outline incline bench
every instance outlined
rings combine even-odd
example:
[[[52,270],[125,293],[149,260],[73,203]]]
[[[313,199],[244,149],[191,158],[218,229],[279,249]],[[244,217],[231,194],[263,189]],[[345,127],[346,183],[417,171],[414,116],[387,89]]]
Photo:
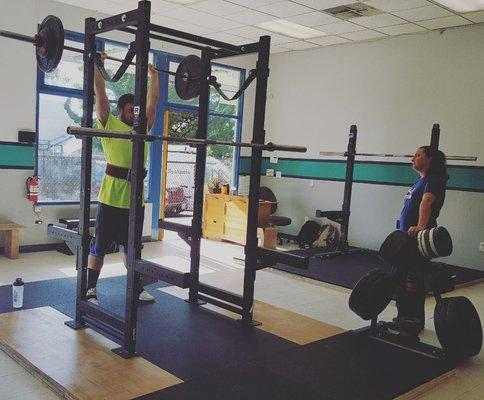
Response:
[[[0,231],[4,231],[4,252],[5,256],[11,259],[17,259],[19,254],[19,236],[20,238],[19,230],[26,227],[25,226],[11,222],[0,223]]]

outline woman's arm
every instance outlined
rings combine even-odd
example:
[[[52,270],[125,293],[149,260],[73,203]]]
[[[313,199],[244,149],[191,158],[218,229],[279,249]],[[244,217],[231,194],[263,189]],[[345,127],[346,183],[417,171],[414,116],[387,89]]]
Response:
[[[417,226],[411,226],[408,230],[408,234],[412,235],[416,235],[420,231],[426,229],[431,215],[431,207],[436,199],[436,197],[433,193],[427,192],[423,196],[419,208],[419,218]]]

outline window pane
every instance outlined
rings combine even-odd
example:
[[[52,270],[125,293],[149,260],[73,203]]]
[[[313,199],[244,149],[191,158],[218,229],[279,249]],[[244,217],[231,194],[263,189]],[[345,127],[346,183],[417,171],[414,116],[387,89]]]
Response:
[[[81,149],[82,145],[81,141],[66,133],[66,127],[70,125],[81,125],[82,115],[82,103],[81,99],[53,95],[39,94],[39,132],[38,155],[39,193],[40,202],[57,201],[79,201],[80,193]],[[98,195],[106,163],[99,139],[93,139],[91,200],[96,201]],[[148,194],[148,178],[145,178],[145,194]]]
[[[169,136],[178,137],[195,138],[198,125],[198,114],[193,113],[189,112],[173,111],[170,112],[169,123],[170,123],[169,130]]]
[[[228,97],[232,97],[238,90],[240,86],[241,72],[238,70],[230,69],[219,66],[212,66],[212,75],[217,78],[217,82],[221,84],[221,89]],[[218,94],[218,92],[211,86],[210,97],[210,112],[231,115],[238,115],[238,109],[239,101],[235,100],[231,101],[226,100]]]
[[[82,118],[82,101],[76,98],[39,94],[39,134],[38,155],[39,195],[40,201],[79,201],[80,191],[81,151],[82,142],[66,133],[66,127],[70,125],[80,125]],[[105,166],[104,158],[99,141],[95,140],[93,147],[92,199],[96,199]]]
[[[180,99],[176,92],[175,85],[175,77],[169,74],[168,87],[168,102],[178,104],[185,105],[198,106],[199,102],[199,97],[192,99],[187,101]],[[179,62],[171,61],[169,63],[169,71],[174,72],[178,69]]]
[[[70,51],[64,51],[60,62],[58,66],[54,71],[45,74],[44,84],[67,88],[76,89],[82,89],[83,83],[83,54],[77,53]],[[65,45],[81,49],[85,48],[83,43],[70,40],[65,40]]]
[[[196,149],[187,145],[174,143],[168,143],[167,183],[166,200],[166,214],[169,216],[185,210],[189,211],[193,211],[193,201],[195,177],[195,169]],[[169,115],[169,136],[174,137],[182,137],[195,138],[198,122],[198,113],[175,111],[171,111]]]
[[[128,93],[134,93],[135,87],[135,66],[131,65],[126,71],[122,78],[117,82],[106,82],[107,93],[110,100],[115,101],[122,95]],[[124,60],[128,50],[127,46],[118,45],[110,42],[105,42],[105,51],[109,56]],[[105,68],[108,72],[110,76],[114,75],[121,65],[120,62],[109,60],[105,60]],[[152,52],[149,55],[149,63],[153,64],[154,57]],[[136,57],[133,60],[135,63]]]
[[[235,147],[231,146],[215,145],[208,145],[207,150],[206,181],[214,178],[219,179],[224,183],[227,183],[231,184],[233,163]],[[235,141],[237,128],[237,119],[233,118],[211,116],[209,119],[208,134],[208,138],[211,139],[223,141]]]

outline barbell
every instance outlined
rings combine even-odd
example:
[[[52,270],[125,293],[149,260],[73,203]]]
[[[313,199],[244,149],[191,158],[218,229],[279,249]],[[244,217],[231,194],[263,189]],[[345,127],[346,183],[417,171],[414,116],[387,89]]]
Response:
[[[275,144],[271,142],[265,143],[257,143],[235,142],[206,139],[175,137],[170,137],[154,135],[138,134],[133,131],[132,132],[118,131],[112,131],[92,128],[73,126],[69,126],[67,129],[67,133],[78,138],[87,137],[113,138],[136,141],[145,141],[149,142],[158,141],[162,141],[178,143],[184,143],[195,146],[222,145],[236,147],[256,148],[261,150],[272,151],[303,152],[301,153],[307,152],[307,148],[303,146],[283,145]]]
[[[359,153],[355,153],[355,156],[368,157],[381,157],[404,158],[410,158],[414,156],[410,154],[402,154],[380,153],[361,153],[357,152]],[[448,160],[471,161],[477,161],[477,156],[457,156],[451,155],[453,156],[446,156],[447,161]],[[348,152],[340,152],[324,151],[320,151],[319,154],[325,156],[338,156],[347,157]]]
[[[9,31],[0,30],[0,37],[8,38],[31,43],[36,47],[36,58],[39,69],[46,73],[51,72],[56,69],[61,59],[64,50],[80,53],[84,55],[84,50],[69,46],[64,45],[64,30],[62,22],[59,18],[53,15],[48,15],[39,26],[37,34],[33,37],[28,36]],[[183,100],[189,100],[198,97],[200,92],[201,62],[200,57],[193,55],[189,55],[182,60],[178,66],[176,72],[155,68],[158,72],[175,76],[175,88],[178,96]],[[135,54],[133,42],[131,48],[124,60],[110,56],[105,57],[109,60],[120,62],[123,64],[114,78],[110,78],[104,69],[100,56],[100,52],[94,53],[94,62],[98,67],[104,79],[115,82],[121,78],[129,65],[136,65],[131,61]],[[251,73],[250,80],[248,79],[237,93],[230,98],[222,92],[220,83],[217,82],[216,77],[211,76],[209,80],[209,84],[214,87],[221,96],[227,100],[236,100],[255,77]]]

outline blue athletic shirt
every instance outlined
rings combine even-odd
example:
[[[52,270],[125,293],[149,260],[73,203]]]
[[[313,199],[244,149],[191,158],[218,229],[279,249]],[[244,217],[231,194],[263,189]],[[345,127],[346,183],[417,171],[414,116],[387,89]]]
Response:
[[[424,194],[428,192],[433,194],[437,197],[431,207],[431,214],[427,228],[429,228],[437,226],[437,218],[443,205],[445,198],[446,183],[448,179],[448,175],[430,175],[423,177],[417,181],[404,197],[404,204],[398,223],[398,229],[404,232],[408,231],[409,227],[418,225],[419,216],[419,208]]]

